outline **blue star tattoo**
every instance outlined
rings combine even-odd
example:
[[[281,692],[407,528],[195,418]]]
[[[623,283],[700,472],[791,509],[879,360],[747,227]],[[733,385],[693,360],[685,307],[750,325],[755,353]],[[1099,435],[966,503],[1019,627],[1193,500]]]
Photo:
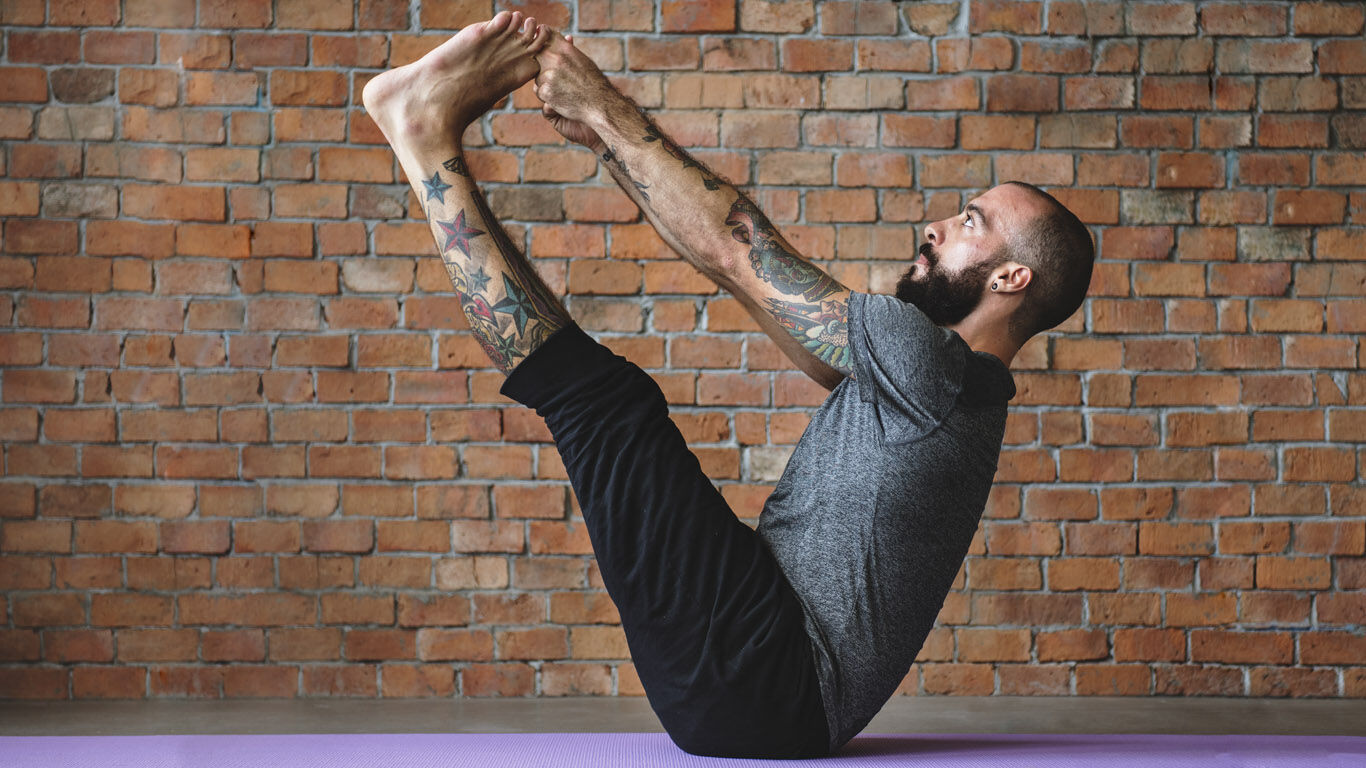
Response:
[[[453,244],[466,256],[469,256],[469,241],[475,237],[485,234],[485,232],[466,225],[464,210],[462,209],[455,219],[446,221],[437,220],[436,224],[447,237],[442,247],[443,252],[450,250]]]
[[[481,265],[476,272],[468,277],[470,287],[473,292],[482,292],[486,290],[491,278],[487,274]]]
[[[519,335],[524,335],[527,323],[532,315],[536,313],[536,308],[525,291],[504,273],[504,286],[507,296],[492,306],[493,311],[511,315]]]
[[[511,336],[507,337],[503,337],[495,334],[492,340],[492,346],[504,359],[510,361],[518,357],[524,357],[526,353],[518,349]]]
[[[435,197],[440,203],[444,204],[444,191],[452,186],[445,183],[440,177],[438,172],[434,172],[432,177],[423,181],[426,191],[426,196],[425,201],[429,201]]]

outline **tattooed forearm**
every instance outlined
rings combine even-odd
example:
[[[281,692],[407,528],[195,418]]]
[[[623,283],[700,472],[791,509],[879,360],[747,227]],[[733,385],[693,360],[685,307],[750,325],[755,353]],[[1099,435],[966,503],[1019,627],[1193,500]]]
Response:
[[[758,276],[787,295],[800,296],[808,301],[817,301],[830,295],[841,289],[840,284],[823,271],[785,247],[773,226],[759,209],[742,194],[732,206],[724,224],[731,227],[734,240],[750,245],[749,256],[751,267]]]
[[[771,223],[753,203],[741,194],[732,206],[725,221],[735,240],[750,246],[748,253],[750,268],[758,278],[774,287],[779,296],[766,296],[763,300],[764,307],[783,329],[817,359],[842,372],[852,370],[848,337],[848,292],[828,274],[790,249]]]
[[[852,367],[848,337],[848,301],[838,300],[824,301],[817,304],[810,304],[767,298],[767,308],[781,326],[815,356],[827,364],[841,371],[849,371]]]
[[[848,335],[842,323],[850,291],[795,251],[754,204],[727,181],[711,172],[661,132],[641,111],[619,111],[594,124],[602,144],[595,146],[602,161],[668,246],[705,276],[736,295],[751,315],[789,358],[821,384],[832,389],[848,371]],[[649,184],[648,197],[634,181],[637,177]]]

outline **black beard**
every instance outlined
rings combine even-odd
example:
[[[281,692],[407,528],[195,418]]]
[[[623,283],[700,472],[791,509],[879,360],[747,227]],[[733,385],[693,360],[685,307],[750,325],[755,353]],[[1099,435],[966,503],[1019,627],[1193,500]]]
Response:
[[[969,267],[954,275],[942,270],[929,242],[920,245],[919,252],[928,262],[924,277],[913,278],[914,267],[908,269],[898,281],[895,294],[901,301],[912,304],[922,311],[937,326],[948,326],[960,322],[979,305],[983,297],[986,278],[997,265],[988,260]]]

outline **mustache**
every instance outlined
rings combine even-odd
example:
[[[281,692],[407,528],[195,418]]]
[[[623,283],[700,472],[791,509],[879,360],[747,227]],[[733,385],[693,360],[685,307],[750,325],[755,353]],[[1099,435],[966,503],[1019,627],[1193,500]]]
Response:
[[[918,249],[919,255],[925,258],[929,267],[933,267],[937,260],[937,256],[934,252],[931,242],[924,242]]]

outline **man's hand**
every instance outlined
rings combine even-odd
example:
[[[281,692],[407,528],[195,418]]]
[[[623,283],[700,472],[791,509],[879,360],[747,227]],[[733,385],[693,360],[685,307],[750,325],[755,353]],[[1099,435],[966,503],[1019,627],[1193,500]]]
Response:
[[[557,113],[548,105],[542,105],[543,115],[551,124],[554,129],[568,141],[585,146],[596,154],[600,154],[605,150],[605,145],[597,134],[583,123],[569,119]]]
[[[619,97],[619,94],[593,62],[573,45],[573,38],[553,32],[551,42],[543,48],[537,58],[540,68],[536,81],[535,93],[543,103],[543,114],[555,130],[570,141],[584,146],[598,154],[606,147],[598,135],[585,122],[591,104],[601,104],[604,98]]]

